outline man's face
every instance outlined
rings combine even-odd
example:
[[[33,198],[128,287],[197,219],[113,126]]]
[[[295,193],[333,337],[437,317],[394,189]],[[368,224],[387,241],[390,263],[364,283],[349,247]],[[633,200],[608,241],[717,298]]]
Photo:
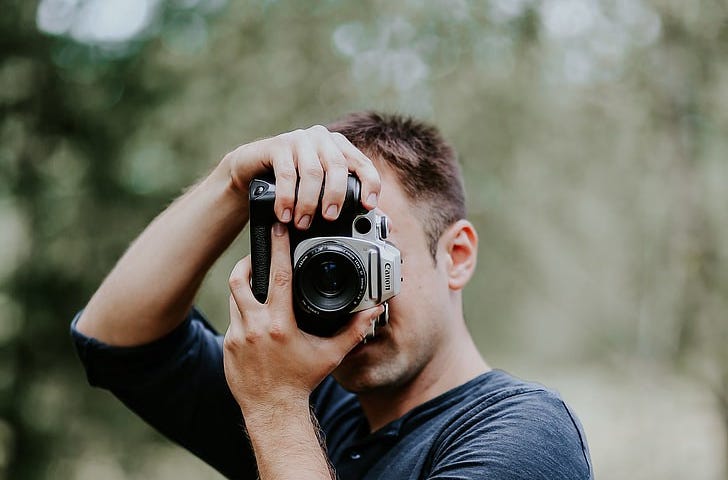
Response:
[[[403,280],[400,294],[389,301],[390,321],[386,327],[378,328],[376,337],[354,349],[334,372],[334,377],[345,388],[353,392],[362,393],[376,389],[397,387],[407,383],[419,373],[433,357],[441,343],[447,323],[449,291],[447,278],[441,261],[436,266],[430,254],[421,218],[426,214],[421,207],[416,208],[401,189],[396,176],[389,168],[380,164],[378,168],[382,179],[382,189],[378,207],[389,217],[391,229],[388,239],[401,251]]]

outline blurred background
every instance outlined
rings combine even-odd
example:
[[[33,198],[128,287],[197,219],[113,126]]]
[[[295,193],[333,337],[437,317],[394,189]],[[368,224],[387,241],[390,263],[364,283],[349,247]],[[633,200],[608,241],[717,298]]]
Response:
[[[401,1],[191,0],[2,0],[0,22],[0,479],[220,479],[219,474],[159,436],[104,392],[89,388],[69,340],[68,325],[129,243],[158,212],[237,145],[283,131],[329,121],[346,112],[371,108],[413,114],[436,123],[460,152],[466,178],[470,216],[480,231],[479,271],[466,293],[466,317],[486,359],[494,366],[559,390],[580,416],[587,433],[597,479],[728,479],[728,7],[724,0],[405,0]],[[236,260],[248,252],[247,230],[209,273],[198,302],[222,331],[227,325],[227,276]]]

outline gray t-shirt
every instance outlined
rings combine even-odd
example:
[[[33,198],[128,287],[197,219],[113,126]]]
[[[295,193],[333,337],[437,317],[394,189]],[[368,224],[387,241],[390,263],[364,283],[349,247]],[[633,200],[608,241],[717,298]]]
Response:
[[[329,376],[312,394],[311,403],[326,440],[329,457],[340,479],[389,479],[584,480],[593,478],[586,438],[578,419],[558,394],[538,384],[525,382],[499,370],[492,370],[423,404],[371,434],[356,396],[346,391]],[[185,322],[164,338],[143,346],[127,348],[112,347],[80,334],[72,323],[71,334],[91,384],[111,390],[120,400],[163,434],[186,448],[229,478],[257,479],[254,456],[246,436],[240,411],[225,382],[222,359],[222,339],[195,309]]]

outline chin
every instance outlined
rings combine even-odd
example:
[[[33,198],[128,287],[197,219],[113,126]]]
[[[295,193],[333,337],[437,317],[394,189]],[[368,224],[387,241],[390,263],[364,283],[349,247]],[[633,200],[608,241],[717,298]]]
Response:
[[[395,388],[407,382],[408,377],[406,369],[397,364],[396,357],[381,358],[367,362],[360,358],[346,358],[339,367],[333,372],[333,376],[344,389],[353,393],[362,394],[378,390]]]
[[[347,372],[337,372],[332,375],[343,388],[352,393],[359,394],[363,394],[389,387],[389,382],[383,380],[367,373],[358,372],[354,374]]]
[[[376,383],[360,378],[353,378],[334,375],[335,380],[336,379],[340,386],[349,392],[359,395],[360,394],[365,394],[369,392],[376,391],[377,387]]]
[[[353,393],[361,393],[375,389],[379,386],[380,382],[375,373],[376,367],[373,365],[369,365],[358,362],[346,361],[350,359],[345,359],[342,363],[332,374],[336,381],[345,389]]]

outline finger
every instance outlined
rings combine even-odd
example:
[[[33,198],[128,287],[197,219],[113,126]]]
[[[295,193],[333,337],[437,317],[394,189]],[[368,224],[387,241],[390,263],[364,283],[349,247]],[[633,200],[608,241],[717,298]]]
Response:
[[[337,219],[346,195],[348,171],[347,161],[343,153],[332,137],[330,132],[323,126],[317,125],[309,129],[312,136],[316,139],[316,143],[319,159],[325,173],[325,177],[324,192],[321,203],[322,215],[329,220]]]
[[[318,206],[322,183],[324,178],[324,172],[317,150],[311,140],[305,134],[301,134],[298,138],[296,142],[295,154],[298,171],[299,182],[294,217],[296,226],[301,229],[307,229],[310,225]]]
[[[251,257],[247,256],[235,264],[229,279],[229,285],[231,293],[230,298],[230,328],[232,333],[242,333],[249,329],[248,315],[244,315],[243,312],[249,312],[253,309],[257,308],[261,305],[254,296],[250,285],[251,273]]]
[[[268,298],[266,302],[270,307],[290,313],[290,317],[293,324],[292,303],[292,270],[288,232],[286,227],[283,224],[277,223],[273,225],[271,239],[271,253],[270,282],[268,292]]]
[[[362,204],[370,210],[376,207],[381,190],[381,182],[379,174],[370,159],[365,155],[343,135],[335,131],[331,136],[339,148],[344,154],[347,160],[349,168],[360,180],[362,189],[361,194]]]
[[[356,313],[344,329],[331,339],[334,346],[342,356],[345,355],[365,339],[368,333],[372,332],[372,324],[384,311],[383,305],[379,305]]]
[[[295,201],[295,197],[297,178],[295,163],[293,152],[288,148],[280,146],[273,148],[271,154],[271,161],[276,181],[276,191],[274,205],[274,210],[277,217],[282,223],[288,223],[293,217],[293,212]]]
[[[233,295],[230,293],[229,300],[230,322],[226,336],[231,335],[238,335],[245,330],[244,319],[236,302]]]
[[[243,311],[256,305],[259,305],[252,292],[250,284],[251,274],[251,257],[249,255],[237,262],[231,273],[229,280],[229,285],[231,293],[238,307]]]

